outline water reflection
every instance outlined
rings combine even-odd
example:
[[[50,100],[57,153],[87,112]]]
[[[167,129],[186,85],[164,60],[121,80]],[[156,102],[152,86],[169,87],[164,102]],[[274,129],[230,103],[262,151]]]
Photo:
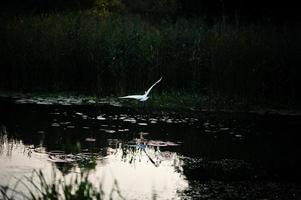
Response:
[[[25,175],[30,176],[33,170],[42,170],[45,174],[49,178],[54,169],[59,178],[63,176],[67,180],[76,174],[85,171],[89,172],[89,180],[95,185],[102,185],[104,192],[110,194],[112,188],[117,180],[121,194],[127,199],[151,199],[155,196],[160,199],[178,198],[178,192],[183,191],[188,187],[188,183],[183,173],[182,162],[179,155],[175,152],[169,151],[161,151],[160,146],[166,146],[169,144],[162,141],[153,142],[144,138],[145,133],[140,133],[140,138],[135,138],[127,142],[116,139],[109,139],[107,147],[101,148],[99,153],[86,152],[74,153],[67,153],[61,150],[56,150],[48,151],[44,146],[35,147],[32,145],[26,145],[20,140],[9,137],[5,127],[2,125],[0,136],[0,180],[1,185],[9,184],[12,185]],[[24,186],[18,186],[20,190],[24,190]],[[149,141],[151,145],[147,145]]]
[[[89,173],[89,178],[95,186],[102,185],[105,192],[110,193],[117,184],[126,199],[150,199],[154,197],[161,199],[180,199],[188,193],[187,199],[210,193],[211,197],[219,193],[217,188],[224,187],[225,182],[204,183],[205,187],[200,186],[205,181],[213,179],[221,180],[225,179],[230,180],[234,178],[245,181],[251,177],[271,178],[286,177],[298,179],[300,175],[300,161],[299,157],[300,147],[298,138],[301,128],[299,118],[287,119],[270,118],[254,116],[243,116],[191,115],[181,116],[181,114],[153,114],[135,113],[127,108],[104,106],[97,107],[81,106],[55,106],[15,104],[9,101],[4,103],[0,101],[0,185],[12,184],[25,175],[30,176],[33,169],[43,171],[47,177],[51,177],[54,169],[57,176],[69,180],[76,174]],[[263,168],[265,173],[259,174],[253,166]],[[231,188],[232,194],[237,192]],[[252,188],[253,181],[248,187]]]

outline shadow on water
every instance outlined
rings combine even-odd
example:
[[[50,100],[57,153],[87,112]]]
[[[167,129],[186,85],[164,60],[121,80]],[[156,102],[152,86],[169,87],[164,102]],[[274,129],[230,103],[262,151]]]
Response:
[[[107,192],[117,179],[121,191],[127,199],[156,198],[160,199],[173,198],[249,198],[261,198],[263,193],[269,193],[268,198],[277,196],[281,199],[300,196],[300,144],[298,135],[301,131],[301,121],[300,117],[272,115],[264,116],[247,114],[205,113],[167,113],[161,114],[145,113],[122,107],[105,106],[16,104],[11,98],[1,98],[0,103],[0,169],[1,185],[9,184],[12,176],[19,178],[30,173],[34,170],[41,170],[48,176],[54,166],[59,177],[67,177],[84,171],[89,173],[89,179],[94,185],[101,184]]]

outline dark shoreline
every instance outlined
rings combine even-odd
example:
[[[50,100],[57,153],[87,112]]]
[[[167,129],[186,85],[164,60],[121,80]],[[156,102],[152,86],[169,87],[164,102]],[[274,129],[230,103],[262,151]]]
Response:
[[[148,105],[147,102],[144,104],[134,100],[122,101],[116,97],[109,97],[99,98],[91,96],[83,95],[78,96],[70,95],[57,95],[59,94],[46,95],[30,93],[5,93],[1,92],[0,95],[0,99],[8,99],[17,103],[24,104],[34,104],[57,105],[79,105],[102,106],[107,105],[105,106],[122,107],[128,109],[134,110],[138,112],[150,113],[163,113],[194,114],[200,113],[214,115],[226,115],[230,114],[235,115],[245,115],[264,116],[269,117],[269,116],[292,117],[301,117],[301,110],[297,109],[277,108],[265,108],[257,105],[258,109],[250,108],[252,109],[246,108],[242,109],[237,107],[229,108],[219,108],[219,105],[212,108],[200,107],[184,107],[180,104],[177,106],[159,105],[154,104]]]

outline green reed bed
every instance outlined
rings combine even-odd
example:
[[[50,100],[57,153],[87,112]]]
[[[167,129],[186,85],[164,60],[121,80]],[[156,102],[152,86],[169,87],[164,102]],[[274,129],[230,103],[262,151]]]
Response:
[[[262,102],[268,102],[272,101],[287,104],[295,104],[300,102],[300,92],[301,36],[298,32],[299,27],[289,28],[266,25],[242,25],[238,23],[228,23],[220,21],[208,26],[203,20],[193,19],[179,19],[172,21],[151,22],[136,15],[122,15],[100,16],[86,12],[67,12],[43,15],[9,18],[1,17],[0,32],[1,37],[0,62],[1,66],[0,83],[0,88],[5,90],[57,92],[62,91],[74,91],[91,94],[103,97],[111,95],[116,96],[125,94],[142,92],[162,75],[163,79],[156,89],[158,93],[184,91],[191,94],[210,96],[217,94],[228,98],[237,97]]]
[[[47,177],[45,173],[40,170],[38,171],[34,170],[31,176],[26,176],[22,179],[18,179],[15,185],[9,186],[11,185],[0,185],[0,198],[4,200],[24,199],[27,200],[57,200],[61,199],[68,200],[99,200],[107,198],[112,199],[118,198],[119,199],[125,199],[122,195],[118,184],[116,180],[115,180],[109,193],[104,193],[102,184],[95,186],[95,184],[89,180],[89,173],[84,173],[82,172],[73,176],[69,181],[64,177],[58,178],[54,170],[51,178]],[[19,191],[21,186],[23,186],[23,191]]]

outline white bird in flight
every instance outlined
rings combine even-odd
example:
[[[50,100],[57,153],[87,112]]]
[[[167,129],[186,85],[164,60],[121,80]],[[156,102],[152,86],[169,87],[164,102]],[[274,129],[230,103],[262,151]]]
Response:
[[[129,99],[135,99],[141,101],[145,101],[149,98],[148,95],[153,87],[158,83],[161,81],[162,77],[156,82],[146,91],[145,92],[143,95],[132,95],[120,97],[118,98]]]

